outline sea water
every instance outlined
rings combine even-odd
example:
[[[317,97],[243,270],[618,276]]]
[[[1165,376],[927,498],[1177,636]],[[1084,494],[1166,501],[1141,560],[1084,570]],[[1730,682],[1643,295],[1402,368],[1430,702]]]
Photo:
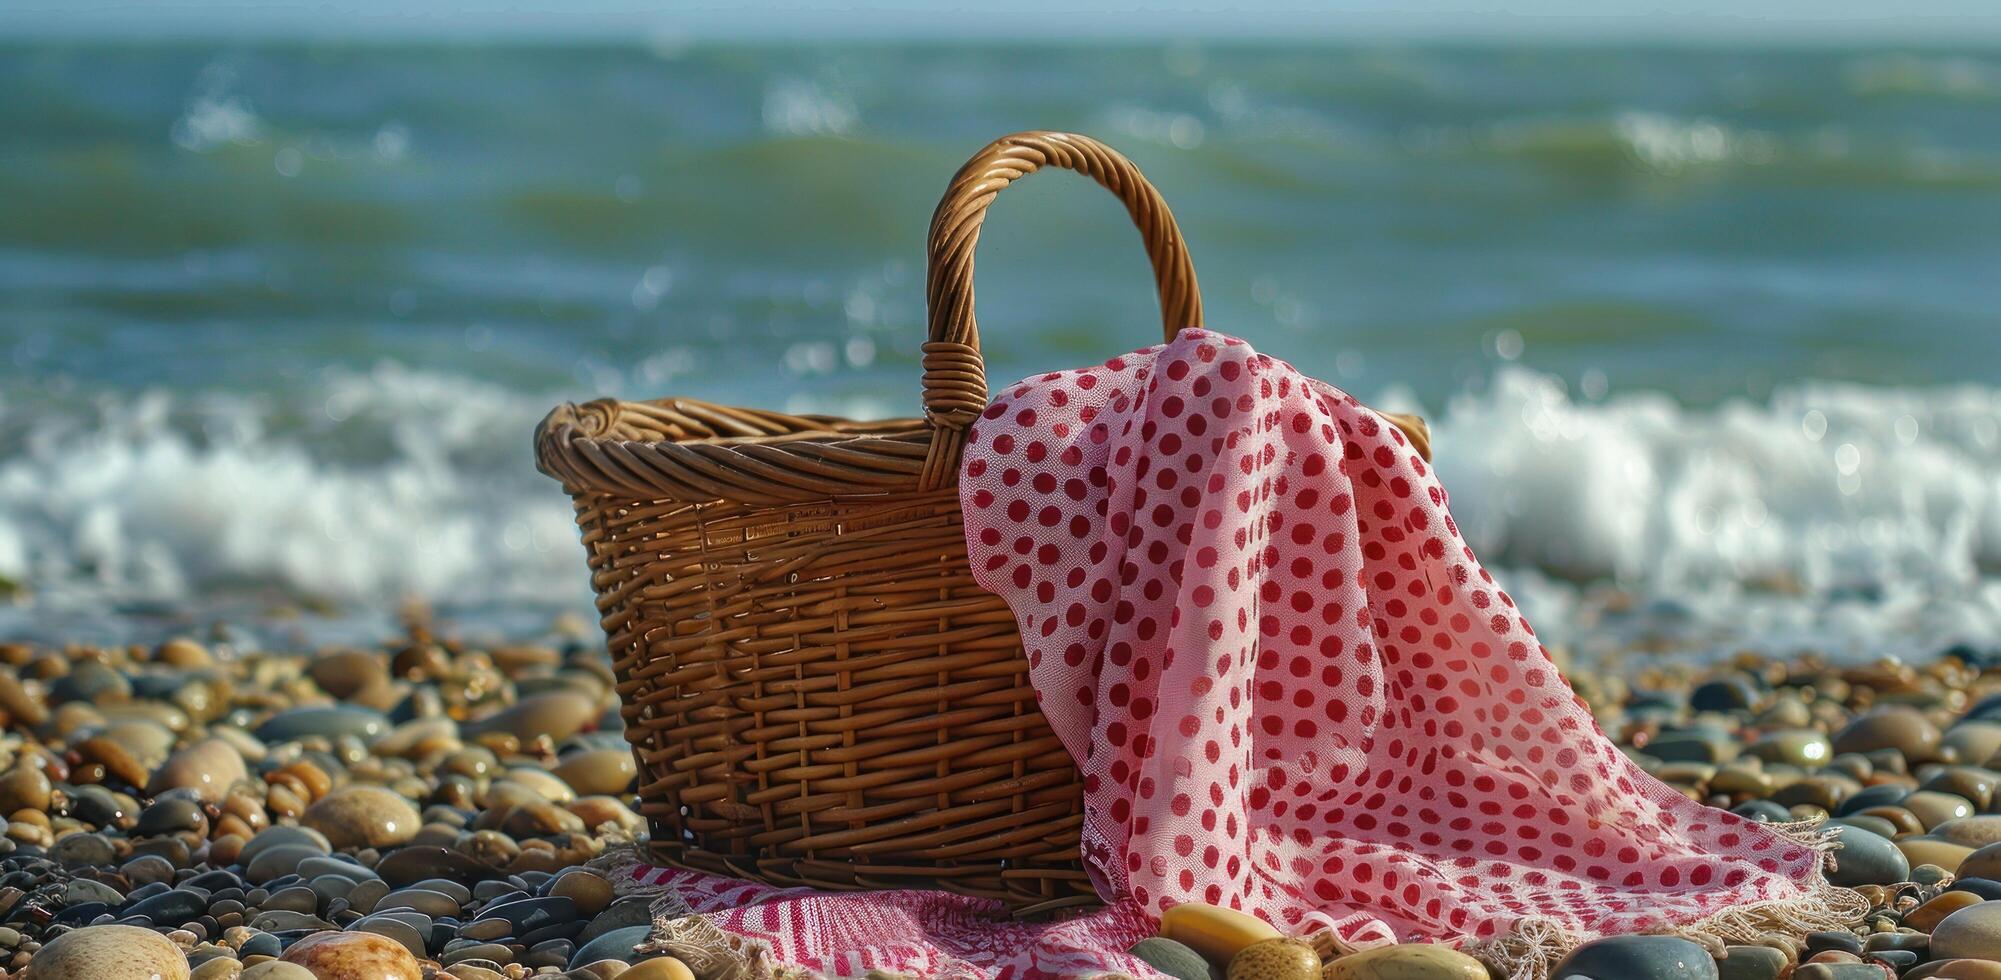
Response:
[[[1955,644],[2001,647],[2001,125],[2001,52],[1550,47],[856,44],[834,46],[186,43],[0,45],[0,580],[0,634],[118,639],[309,609],[299,628],[362,635],[387,629],[397,602],[418,598],[473,628],[509,633],[592,608],[568,499],[532,466],[530,429],[558,401],[669,395],[872,418],[915,413],[928,214],[953,169],[991,136],[1032,127],[1090,132],[1127,151],[1166,193],[1193,248],[1210,323],[1380,406],[1425,413],[1458,524],[1551,640],[1574,647],[1924,656]],[[1085,181],[1048,175],[1009,190],[995,206],[979,255],[982,337],[995,381],[1093,362],[1159,338],[1147,267],[1122,209]]]

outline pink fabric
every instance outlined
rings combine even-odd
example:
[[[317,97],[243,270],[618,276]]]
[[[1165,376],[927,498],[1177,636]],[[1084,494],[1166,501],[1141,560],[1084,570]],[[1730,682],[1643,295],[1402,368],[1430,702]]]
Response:
[[[990,917],[992,904],[935,892],[829,894],[777,889],[688,872],[646,869],[726,930],[770,942],[780,960],[843,976],[879,968],[932,976],[1059,977],[1110,971],[1157,975],[1122,951],[1151,932],[1158,912],[1194,900],[1249,911],[1294,934],[1331,928],[1347,944],[1491,939],[1528,920],[1578,939],[1689,923],[1727,908],[1761,900],[1808,899],[1821,887],[1819,854],[1753,822],[1692,802],[1637,769],[1595,728],[1513,604],[1458,536],[1436,478],[1398,430],[1346,395],[1219,333],[1186,329],[1173,341],[1084,369],[1045,375],[1003,390],[970,433],[961,490],[974,573],[1016,612],[1042,709],[1085,775],[1084,859],[1108,909],[1057,924],[1021,925]]]
[[[1193,900],[1250,911],[1291,932],[1330,928],[1349,943],[1493,938],[1525,918],[1581,938],[1689,923],[1743,902],[1811,897],[1821,885],[1819,853],[1750,821],[1691,801],[1636,768],[1595,726],[1510,600],[1458,535],[1436,477],[1400,431],[1348,396],[1221,333],[1184,329],[1175,340],[1087,369],[1042,375],[1001,392],[970,435],[960,487],[975,577],[1015,610],[1043,710],[1086,776],[1085,857],[1102,894],[1131,898],[1150,913]]]
[[[664,887],[725,931],[767,944],[777,962],[812,969],[833,977],[858,977],[873,969],[939,980],[1049,980],[1119,972],[1147,980],[1161,976],[1143,961],[1123,954],[1132,944],[1155,933],[1155,921],[1132,903],[1116,903],[1091,913],[1052,923],[1019,923],[1009,920],[999,903],[935,891],[910,890],[852,893],[777,888],[704,873],[642,866],[635,875],[641,885]]]

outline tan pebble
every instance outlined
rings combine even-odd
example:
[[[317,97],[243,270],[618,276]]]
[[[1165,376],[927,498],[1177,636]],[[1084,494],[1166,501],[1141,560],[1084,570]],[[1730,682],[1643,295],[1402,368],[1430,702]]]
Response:
[[[380,848],[407,843],[415,834],[420,824],[419,814],[407,799],[385,788],[357,783],[341,788],[308,807],[300,818],[301,825],[322,833],[336,849],[366,847]]]
[[[301,939],[283,953],[281,961],[305,967],[321,980],[423,980],[418,961],[404,946],[392,939],[368,932],[320,932]]]
[[[18,763],[0,777],[0,811],[11,814],[22,810],[45,811],[50,803],[52,788],[49,778],[37,767],[23,763]]]
[[[1912,867],[1922,864],[1932,864],[1967,877],[1978,876],[1970,872],[1960,872],[1961,863],[1977,852],[1974,849],[1931,837],[1904,837],[1894,842]]]
[[[1807,963],[1822,963],[1831,964],[1858,963],[1862,962],[1861,957],[1845,950],[1824,950],[1808,958]]]
[[[155,650],[154,661],[170,666],[183,669],[197,669],[213,666],[214,658],[204,646],[190,639],[177,637],[162,644]]]
[[[571,898],[584,918],[592,917],[609,905],[615,895],[612,884],[605,878],[591,871],[579,869],[561,873],[549,890],[550,895]]]
[[[605,959],[585,965],[572,972],[584,972],[595,976],[602,980],[611,980],[630,971],[631,965],[619,960]]]
[[[1980,903],[1982,899],[1972,892],[1960,891],[1946,891],[1903,915],[1903,925],[1929,933],[1947,916],[1962,908]]]
[[[1426,944],[1401,944],[1370,949],[1338,957],[1327,964],[1321,972],[1322,980],[1489,980],[1486,966],[1469,955],[1446,946]]]
[[[573,753],[560,759],[550,774],[566,783],[580,795],[612,795],[625,792],[636,774],[635,760],[631,750],[621,748],[589,750]]]
[[[276,817],[298,818],[306,808],[306,803],[296,791],[282,784],[274,783],[268,786],[266,793],[266,804],[270,812]]]
[[[598,713],[596,701],[589,696],[573,691],[555,690],[531,696],[514,705],[461,727],[471,735],[506,734],[518,741],[544,735],[557,742],[576,733],[595,719]]]
[[[1918,815],[1900,806],[1885,805],[1865,808],[1852,815],[1877,818],[1888,822],[1895,831],[1894,836],[1911,835],[1922,835],[1925,831],[1925,823]]]
[[[219,802],[225,799],[230,786],[249,778],[248,770],[242,757],[230,743],[216,738],[207,738],[179,750],[169,757],[144,784],[147,795],[154,796],[171,789],[191,789],[205,802]]]
[[[1230,958],[1227,970],[1228,980],[1316,980],[1320,973],[1320,958],[1307,942],[1291,938],[1262,940],[1248,945]]]
[[[565,803],[575,799],[580,793],[568,783],[549,772],[539,769],[515,768],[509,770],[498,782],[510,782],[526,788],[542,800],[554,803]],[[629,760],[630,752],[619,750]],[[617,792],[621,790],[615,789],[607,792]]]
[[[1945,960],[1936,960],[1919,965],[1902,975],[1906,980],[2001,980],[2001,963],[1982,959],[1961,958]]]
[[[1917,709],[1906,706],[1893,705],[1873,710],[1850,723],[1833,738],[1833,750],[1838,753],[1856,752],[1867,753],[1880,749],[1894,749],[1911,765],[1934,758],[1941,739],[1940,730]]]
[[[297,964],[264,957],[261,961],[247,966],[238,980],[319,980],[313,972]]]
[[[695,980],[693,972],[681,961],[672,957],[661,957],[639,962],[628,970],[617,975],[621,980]]]
[[[387,683],[389,676],[388,665],[380,655],[362,651],[349,650],[322,653],[314,658],[307,671],[312,680],[334,698],[343,700],[368,687]]]
[[[148,767],[139,755],[122,743],[109,736],[97,736],[85,740],[74,748],[86,761],[96,762],[104,766],[109,774],[120,782],[130,786],[141,787],[148,783]]]
[[[27,728],[38,728],[48,720],[48,711],[42,699],[29,692],[11,670],[0,672],[0,707],[9,716]]]
[[[1929,829],[1953,820],[1973,815],[1974,808],[1971,802],[1963,797],[1949,793],[1930,790],[1920,790],[1905,797],[1899,805],[1912,813]]]
[[[236,980],[243,971],[243,965],[235,959],[224,956],[210,959],[192,971],[190,980]]]
[[[190,975],[183,950],[158,933],[142,928],[119,925],[98,925],[82,928],[62,935],[35,952],[27,972],[27,980],[188,980]]]
[[[592,796],[581,798],[567,805],[567,809],[578,816],[587,830],[595,832],[608,825],[625,830],[636,830],[645,823],[640,816],[620,801],[610,796]]]
[[[455,963],[447,968],[444,975],[462,980],[506,980],[506,975],[480,966],[462,963]]]

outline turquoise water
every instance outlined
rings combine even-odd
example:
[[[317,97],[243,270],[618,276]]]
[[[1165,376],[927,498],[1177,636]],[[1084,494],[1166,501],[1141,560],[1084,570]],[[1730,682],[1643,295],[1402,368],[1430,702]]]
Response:
[[[1489,557],[1561,583],[1613,582],[1688,601],[1777,576],[1803,585],[1807,622],[1852,597],[1971,595],[1946,632],[1979,634],[2001,620],[1990,583],[2001,547],[2001,52],[1568,47],[843,45],[652,48],[12,43],[0,56],[0,563],[38,604],[272,594],[356,605],[404,595],[583,607],[580,558],[560,493],[528,464],[527,430],[558,399],[669,395],[868,416],[914,413],[926,220],[951,171],[990,137],[1025,128],[1076,129],[1124,148],[1166,193],[1192,245],[1211,323],[1354,392],[1429,413],[1461,519]],[[1074,366],[1157,337],[1146,263],[1118,205],[1084,180],[1040,175],[999,200],[980,254],[980,310],[994,378]]]

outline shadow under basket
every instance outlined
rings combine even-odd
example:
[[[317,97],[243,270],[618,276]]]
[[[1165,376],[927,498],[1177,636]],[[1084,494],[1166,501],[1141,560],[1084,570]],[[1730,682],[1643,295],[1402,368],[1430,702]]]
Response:
[[[536,430],[537,464],[572,495],[608,640],[654,862],[790,886],[838,889],[938,888],[1003,902],[1016,916],[1041,916],[1099,901],[1079,858],[1083,784],[1076,765],[1038,709],[1012,611],[973,581],[956,483],[966,431],[989,400],[972,309],[972,259],[985,209],[1002,187],[1046,165],[1085,173],[1125,202],[1153,263],[1166,336],[1201,323],[1201,303],[1187,249],[1160,195],[1122,155],[1084,136],[1026,132],[991,143],[955,176],[932,221],[929,246],[922,419],[863,422],[723,406],[688,399],[560,405]],[[1393,417],[1424,449],[1423,423]]]

